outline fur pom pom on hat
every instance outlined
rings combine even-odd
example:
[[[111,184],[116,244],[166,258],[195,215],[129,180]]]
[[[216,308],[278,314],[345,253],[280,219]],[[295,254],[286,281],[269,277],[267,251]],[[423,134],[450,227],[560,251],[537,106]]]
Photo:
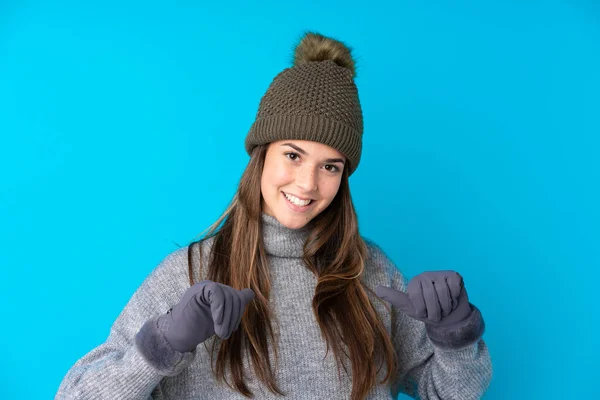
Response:
[[[255,146],[285,139],[316,141],[336,149],[346,157],[350,176],[359,165],[362,148],[363,120],[357,87],[354,82],[355,73],[355,63],[351,55],[351,49],[341,42],[317,33],[306,32],[295,49],[293,56],[293,66],[285,69],[275,77],[260,102],[256,117],[245,140],[245,149],[250,156]]]

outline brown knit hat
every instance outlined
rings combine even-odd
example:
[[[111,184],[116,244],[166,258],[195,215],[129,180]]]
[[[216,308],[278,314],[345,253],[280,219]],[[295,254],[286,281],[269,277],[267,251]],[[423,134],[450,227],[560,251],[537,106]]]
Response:
[[[307,32],[295,48],[293,67],[285,69],[276,76],[261,100],[255,120],[245,140],[245,149],[250,156],[255,146],[285,139],[316,141],[334,148],[346,156],[350,175],[354,172],[360,161],[362,147],[363,119],[357,88],[354,82],[355,70],[350,48],[338,41],[316,33]]]

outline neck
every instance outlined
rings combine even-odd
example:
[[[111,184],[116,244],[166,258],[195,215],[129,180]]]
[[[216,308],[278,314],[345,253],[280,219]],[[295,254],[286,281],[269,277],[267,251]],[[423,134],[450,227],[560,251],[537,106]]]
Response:
[[[263,240],[266,252],[269,255],[280,257],[295,258],[299,258],[303,256],[303,248],[308,236],[309,230],[306,226],[298,229],[292,229],[287,227],[282,224],[274,217],[263,212],[261,217],[262,221]]]

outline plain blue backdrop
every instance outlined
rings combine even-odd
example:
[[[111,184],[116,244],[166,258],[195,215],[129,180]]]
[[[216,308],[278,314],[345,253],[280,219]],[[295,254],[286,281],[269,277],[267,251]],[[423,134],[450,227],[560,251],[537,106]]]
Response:
[[[50,399],[70,366],[106,339],[111,325],[137,287],[165,256],[188,242],[215,221],[231,199],[248,160],[242,144],[263,95],[274,76],[290,64],[293,47],[304,30],[314,30],[346,42],[354,51],[358,67],[357,84],[365,116],[363,162],[350,180],[362,234],[378,242],[409,278],[429,269],[455,269],[463,275],[471,300],[484,314],[495,376],[485,399],[553,399],[598,398],[598,332],[600,161],[600,7],[596,1],[541,1],[231,2],[205,4],[193,1],[153,2],[5,1],[0,3],[0,300],[3,305],[0,376],[3,398]]]

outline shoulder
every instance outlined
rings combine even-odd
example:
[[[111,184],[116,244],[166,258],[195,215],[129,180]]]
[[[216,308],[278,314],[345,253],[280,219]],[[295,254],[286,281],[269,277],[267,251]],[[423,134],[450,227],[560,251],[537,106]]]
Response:
[[[190,244],[176,249],[163,256],[162,258],[145,279],[138,291],[149,294],[152,297],[161,297],[166,296],[165,300],[171,303],[176,300],[190,287],[189,272],[189,263],[191,259],[193,267],[194,281],[198,283],[200,247],[202,250],[202,259],[206,260],[211,245],[213,241],[211,237],[208,239],[190,243]],[[204,261],[201,265],[205,265]]]
[[[397,268],[394,263],[388,255],[379,244],[372,240],[365,237],[361,237],[367,246],[367,255],[366,262],[369,268],[388,274],[392,273]]]
[[[379,263],[386,263],[391,261],[380,245],[373,240],[362,236],[362,238],[366,245],[368,250],[368,260]]]
[[[406,278],[390,257],[379,244],[372,240],[365,237],[361,237],[367,246],[367,257],[365,261],[365,269],[364,278],[366,282],[375,285],[379,284],[396,288],[400,290],[404,290],[406,286]]]
[[[214,238],[211,237],[205,240],[196,241],[172,251],[164,256],[151,272],[147,279],[148,283],[169,282],[178,286],[189,286],[189,266],[190,260],[196,271],[200,258],[200,250],[202,250],[202,261],[206,260]]]
[[[150,290],[158,288],[162,288],[165,289],[183,285],[185,281],[185,274],[187,270],[186,266],[187,260],[187,252],[188,246],[185,246],[172,251],[165,256],[163,256],[144,281],[141,288]]]

